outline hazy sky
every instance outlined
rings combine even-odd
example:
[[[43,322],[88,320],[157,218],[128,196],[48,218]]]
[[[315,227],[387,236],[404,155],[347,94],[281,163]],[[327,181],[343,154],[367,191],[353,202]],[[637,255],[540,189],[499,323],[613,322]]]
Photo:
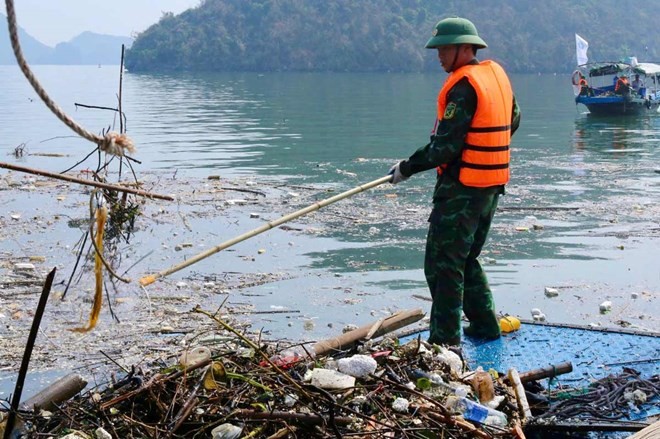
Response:
[[[53,46],[60,42],[67,41],[84,31],[92,31],[98,33],[114,35],[129,36],[134,32],[140,32],[159,20],[163,12],[172,12],[176,14],[199,4],[201,0],[14,0],[18,24],[34,37],[45,44]],[[1,11],[6,15],[5,2],[3,1]]]

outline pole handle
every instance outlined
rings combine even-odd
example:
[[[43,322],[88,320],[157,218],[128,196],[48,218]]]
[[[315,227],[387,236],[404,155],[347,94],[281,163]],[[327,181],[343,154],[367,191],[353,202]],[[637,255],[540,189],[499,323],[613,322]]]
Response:
[[[382,177],[321,201],[267,223],[259,227],[220,244],[167,269],[151,275],[147,275],[139,279],[140,285],[145,286],[152,284],[157,280],[196,263],[218,252],[287,222],[320,209],[324,207],[351,196],[388,182],[393,178],[390,174]]]

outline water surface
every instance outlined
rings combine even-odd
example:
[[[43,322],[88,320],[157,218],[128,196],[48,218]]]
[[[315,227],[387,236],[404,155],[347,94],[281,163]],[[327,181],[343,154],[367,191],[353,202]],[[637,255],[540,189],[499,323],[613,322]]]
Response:
[[[659,330],[657,296],[660,289],[658,254],[658,229],[660,116],[635,118],[593,118],[574,104],[569,76],[524,75],[511,78],[524,117],[513,141],[512,176],[484,256],[499,310],[528,317],[530,308],[540,307],[555,322],[611,324],[618,317],[640,327]],[[344,190],[384,175],[392,164],[426,143],[434,121],[434,101],[444,76],[432,74],[239,73],[148,75],[126,73],[123,84],[123,103],[129,133],[138,146],[136,171],[156,171],[179,179],[192,178],[249,176],[258,183],[260,178],[296,185]],[[364,220],[349,227],[329,227],[316,237],[298,236],[296,246],[253,264],[229,263],[218,256],[195,267],[196,272],[280,270],[291,274],[290,279],[254,288],[256,307],[285,306],[302,310],[294,325],[279,318],[255,322],[278,335],[315,338],[333,335],[343,323],[365,323],[390,310],[430,305],[414,296],[428,296],[421,270],[433,175],[430,171],[389,190],[399,196],[394,201],[377,190],[346,203],[345,210],[359,209]],[[44,107],[15,67],[1,66],[0,106],[1,148],[6,161],[60,172],[84,157],[91,149],[88,143],[77,138]],[[92,131],[119,127],[111,112],[74,107],[74,103],[116,107],[119,80],[117,66],[35,66],[36,74],[56,101],[79,122]],[[251,228],[250,222],[234,226],[220,218],[197,225],[210,246]],[[291,236],[274,231],[241,245],[285,249]],[[24,143],[29,152],[56,152],[70,155],[60,159],[38,156],[12,157],[13,148]],[[618,316],[599,316],[598,304],[605,299],[615,301]],[[22,205],[28,216],[31,208],[29,198],[3,201],[6,207]],[[544,288],[560,287],[567,294],[554,299],[544,297]],[[156,255],[144,263],[143,269],[163,269],[163,263]],[[303,332],[302,318],[317,323],[313,331]],[[136,244],[150,247],[149,239],[137,237]],[[97,166],[94,157],[77,169]],[[646,293],[645,299],[631,300],[632,293]],[[12,251],[12,242],[2,242],[2,251]],[[384,212],[370,221],[370,212]],[[176,280],[190,273],[173,275]]]

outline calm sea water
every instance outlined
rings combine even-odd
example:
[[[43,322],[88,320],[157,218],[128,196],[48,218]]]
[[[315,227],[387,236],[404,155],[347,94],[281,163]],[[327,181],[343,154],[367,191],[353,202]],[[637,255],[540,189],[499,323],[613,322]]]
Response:
[[[659,158],[660,117],[656,115],[634,119],[596,119],[588,116],[584,107],[575,108],[569,76],[511,76],[524,120],[513,142],[513,177],[491,236],[487,267],[499,310],[528,317],[530,308],[541,307],[551,321],[577,323],[608,322],[624,317],[640,327],[658,330],[658,321],[648,316],[658,313],[657,296],[660,290],[657,205],[660,200]],[[346,74],[246,73],[147,75],[126,73],[123,84],[123,102],[129,133],[138,146],[139,169],[169,172],[182,176],[205,177],[210,174],[277,178],[294,184],[333,185],[343,190],[384,175],[392,164],[425,143],[434,121],[434,100],[444,77],[440,74]],[[396,189],[403,199],[408,188],[422,193],[410,215],[418,219],[414,227],[400,227],[398,223],[379,224],[380,234],[368,229],[332,230],[316,241],[311,239],[297,250],[296,269],[308,274],[260,288],[270,294],[260,305],[294,306],[318,324],[310,336],[320,337],[337,333],[325,324],[369,322],[371,310],[428,307],[428,303],[412,297],[427,294],[421,270],[426,219],[433,182],[431,173],[413,178]],[[0,148],[6,161],[18,161],[10,153],[23,142],[31,152],[59,152],[82,158],[90,146],[77,138],[47,111],[15,67],[0,66]],[[73,103],[116,107],[119,67],[35,66],[36,74],[56,101],[85,127],[97,131],[119,123],[108,112],[78,108]],[[335,290],[343,288],[364,292],[365,301],[337,314]],[[61,172],[63,161],[37,156],[20,159],[24,165]],[[263,321],[266,328],[286,335],[302,329],[279,321]],[[598,303],[611,299],[619,306],[619,315],[599,316]],[[546,299],[543,288],[551,286],[566,292],[557,299]],[[630,299],[632,293],[646,294],[645,301]],[[543,230],[526,231],[540,224]]]

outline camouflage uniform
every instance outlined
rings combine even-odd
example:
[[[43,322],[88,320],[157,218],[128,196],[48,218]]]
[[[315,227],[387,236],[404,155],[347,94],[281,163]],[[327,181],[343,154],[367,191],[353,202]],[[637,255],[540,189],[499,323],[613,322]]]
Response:
[[[400,163],[400,171],[406,177],[444,164],[448,165],[445,171],[438,176],[433,197],[434,206],[429,221],[425,260],[425,275],[433,301],[431,313],[429,343],[459,345],[461,337],[461,314],[463,310],[471,323],[470,328],[473,335],[489,339],[499,337],[500,331],[492,295],[484,272],[477,259],[486,240],[497,205],[499,196],[504,193],[504,185],[485,188],[468,187],[459,182],[460,160],[465,138],[477,105],[476,92],[467,79],[462,79],[447,94],[447,105],[444,117],[440,120],[430,143],[419,149],[407,160]],[[514,97],[512,117],[512,134],[519,127],[520,112]]]

